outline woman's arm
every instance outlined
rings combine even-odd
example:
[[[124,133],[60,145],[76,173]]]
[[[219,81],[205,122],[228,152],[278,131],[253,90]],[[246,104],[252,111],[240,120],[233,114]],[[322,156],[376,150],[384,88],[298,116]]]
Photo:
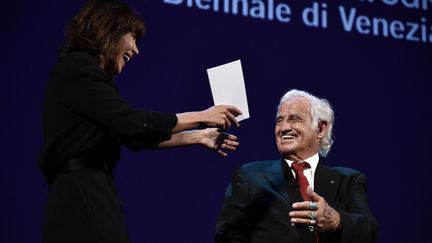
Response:
[[[194,130],[173,134],[170,140],[163,142],[159,144],[158,148],[163,148],[176,147],[196,144],[200,144],[205,146],[219,153],[221,156],[226,157],[228,154],[221,149],[225,149],[234,151],[239,144],[235,135],[219,132],[217,128],[208,128],[201,130]]]
[[[179,132],[197,128],[198,126],[203,125],[209,127],[216,127],[220,128],[225,131],[234,123],[238,128],[239,124],[235,117],[242,114],[240,110],[234,106],[228,105],[217,105],[209,108],[203,111],[195,112],[188,112],[177,114],[177,123],[172,132],[173,134]]]

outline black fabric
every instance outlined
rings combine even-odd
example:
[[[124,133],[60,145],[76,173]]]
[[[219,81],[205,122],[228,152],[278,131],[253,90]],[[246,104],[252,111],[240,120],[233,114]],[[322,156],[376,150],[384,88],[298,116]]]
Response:
[[[113,183],[109,176],[98,170],[85,169],[58,175],[50,190],[45,216],[43,239],[43,243],[125,243],[130,242],[125,224],[123,221],[122,209]]]
[[[120,145],[124,145],[134,151],[146,148],[154,148],[161,142],[170,139],[172,130],[177,122],[176,114],[141,110],[133,108],[120,96],[112,78],[101,69],[93,58],[84,52],[67,52],[60,57],[58,64],[55,67],[47,84],[44,113],[44,145],[39,162],[42,172],[46,175],[52,173],[52,169],[66,159],[76,157],[85,157],[100,160],[109,161],[114,164],[120,157]]]
[[[57,242],[114,242],[119,243],[128,242],[127,232],[123,220],[119,200],[115,192],[114,186],[109,176],[120,157],[120,146],[124,145],[134,151],[146,148],[155,148],[160,142],[171,139],[172,130],[178,121],[175,113],[163,113],[136,109],[130,106],[120,95],[111,77],[102,70],[91,56],[83,52],[76,52],[66,51],[61,56],[51,75],[47,85],[44,112],[44,145],[39,161],[40,169],[51,184],[45,218],[44,231],[44,243]]]
[[[298,186],[293,177],[289,167],[284,160],[276,160],[272,161],[261,161],[243,165],[235,174],[226,192],[224,204],[217,221],[215,239],[217,243],[315,243],[315,233],[310,231],[305,227],[296,227],[291,225],[289,214],[293,209],[291,205],[295,202],[303,201]],[[377,235],[377,224],[368,207],[366,191],[366,177],[359,172],[349,168],[324,166],[321,159],[315,171],[314,184],[315,192],[326,199],[327,203],[340,212],[342,229],[332,233],[319,233],[320,243],[372,243],[376,241]]]
[[[53,171],[54,173],[47,178],[49,185],[51,186],[57,176],[64,173],[69,173],[84,169],[95,169],[101,171],[105,173],[112,179],[113,179],[113,175],[112,170],[113,169],[109,163],[104,161],[97,161],[86,158],[71,158],[61,162],[59,166]]]

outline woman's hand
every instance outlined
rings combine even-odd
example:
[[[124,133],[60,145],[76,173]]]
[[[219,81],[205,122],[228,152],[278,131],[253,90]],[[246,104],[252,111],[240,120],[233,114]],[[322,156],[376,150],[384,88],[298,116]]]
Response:
[[[221,129],[225,131],[234,123],[238,128],[239,124],[235,117],[242,114],[240,110],[234,106],[228,105],[217,105],[209,108],[205,110],[196,112],[190,112],[180,113],[176,115],[178,120],[176,125],[171,132],[174,134],[180,132],[189,130],[194,129],[200,126],[209,127],[216,127]]]
[[[242,114],[240,110],[237,107],[229,105],[215,105],[203,111],[201,111],[202,120],[204,124],[210,127],[216,127],[220,128],[224,131],[228,129],[232,124],[234,124],[238,127],[239,127],[239,123],[236,119],[235,117]]]
[[[201,136],[199,143],[215,151],[224,157],[228,156],[228,154],[221,149],[225,149],[233,151],[239,146],[239,142],[237,141],[237,137],[234,135],[218,131],[218,128],[208,128],[206,129],[200,130]]]
[[[236,136],[228,133],[220,132],[218,128],[207,128],[200,130],[194,130],[177,133],[172,135],[171,139],[163,142],[159,144],[158,148],[164,148],[184,146],[190,145],[199,144],[203,145],[215,151],[225,158],[228,154],[222,150],[224,149],[234,151],[239,145],[239,143]]]

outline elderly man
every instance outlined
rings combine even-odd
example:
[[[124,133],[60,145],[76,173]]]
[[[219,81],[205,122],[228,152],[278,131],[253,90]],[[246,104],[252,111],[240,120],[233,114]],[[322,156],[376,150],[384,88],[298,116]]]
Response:
[[[348,168],[326,166],[322,158],[326,156],[332,144],[332,127],[334,118],[333,111],[327,100],[318,98],[304,91],[290,90],[280,100],[276,121],[275,134],[277,147],[282,156],[281,160],[255,162],[244,165],[236,172],[226,192],[225,201],[217,222],[215,238],[216,242],[245,243],[280,243],[284,242],[297,243],[343,243],[370,243],[375,242],[377,235],[377,224],[368,207],[366,191],[366,177],[358,171]]]

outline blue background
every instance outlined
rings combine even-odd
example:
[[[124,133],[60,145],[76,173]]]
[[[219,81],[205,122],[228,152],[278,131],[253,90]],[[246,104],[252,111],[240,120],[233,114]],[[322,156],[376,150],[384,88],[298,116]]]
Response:
[[[238,136],[241,146],[227,158],[220,157],[215,153],[200,146],[133,153],[125,150],[115,173],[119,192],[125,211],[125,216],[133,242],[212,242],[214,225],[223,200],[224,191],[236,167],[250,161],[279,158],[274,139],[274,121],[277,102],[286,90],[293,88],[307,90],[318,96],[328,98],[335,110],[335,143],[328,157],[329,165],[353,167],[365,173],[369,180],[369,198],[370,206],[380,225],[380,243],[414,242],[427,242],[431,215],[429,194],[431,127],[431,116],[429,84],[432,78],[432,44],[344,32],[337,11],[337,5],[354,6],[365,15],[420,22],[420,16],[426,17],[429,29],[431,25],[431,11],[416,11],[399,6],[387,6],[378,1],[371,3],[360,1],[328,1],[329,25],[327,29],[307,27],[302,23],[300,12],[313,1],[287,1],[292,11],[291,22],[284,23],[216,12],[165,4],[160,0],[132,0],[127,2],[144,16],[148,30],[139,46],[140,54],[130,62],[116,81],[124,97],[138,108],[180,112],[205,109],[213,104],[205,69],[238,59],[242,61],[251,118],[242,122],[241,128],[229,130]],[[36,163],[42,143],[42,112],[45,85],[57,55],[56,50],[63,46],[65,26],[78,11],[85,1],[30,1],[18,0],[2,4],[2,52],[6,54],[1,66],[2,92],[1,146],[2,156],[0,174],[0,242],[40,242],[43,212],[48,190]]]

